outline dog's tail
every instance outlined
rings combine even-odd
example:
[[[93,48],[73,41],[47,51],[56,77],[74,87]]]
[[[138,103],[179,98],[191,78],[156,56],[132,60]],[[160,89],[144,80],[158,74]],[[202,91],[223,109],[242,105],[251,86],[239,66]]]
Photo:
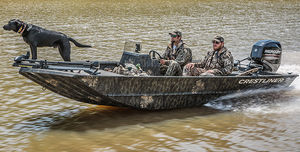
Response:
[[[78,47],[92,47],[89,45],[85,45],[81,44],[72,38],[70,37],[67,38],[72,42]]]

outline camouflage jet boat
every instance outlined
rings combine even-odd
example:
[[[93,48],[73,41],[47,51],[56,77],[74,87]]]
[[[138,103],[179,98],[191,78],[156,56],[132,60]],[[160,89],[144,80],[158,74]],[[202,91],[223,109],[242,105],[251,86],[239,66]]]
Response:
[[[298,75],[292,74],[283,74],[275,73],[280,66],[282,50],[279,42],[271,40],[261,40],[254,44],[250,56],[246,59],[235,62],[235,70],[230,76],[163,76],[159,74],[159,55],[156,51],[152,51],[148,54],[139,53],[141,45],[137,43],[132,51],[124,50],[122,57],[120,61],[82,62],[52,62],[40,60],[38,61],[29,60],[29,54],[16,57],[14,65],[20,67],[19,73],[27,78],[48,89],[58,94],[78,101],[92,104],[134,108],[152,110],[182,108],[200,106],[210,101],[225,95],[237,92],[261,88],[284,87],[288,87]],[[149,76],[135,76],[121,75],[103,70],[106,68],[113,68],[117,66],[127,64],[125,63],[139,64],[144,71],[149,71],[153,74]],[[242,63],[247,62],[247,64]]]

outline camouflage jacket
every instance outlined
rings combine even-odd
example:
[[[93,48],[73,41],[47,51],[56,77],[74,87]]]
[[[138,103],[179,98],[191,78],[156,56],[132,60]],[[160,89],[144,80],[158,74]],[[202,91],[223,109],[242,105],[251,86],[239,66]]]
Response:
[[[181,67],[182,67],[188,63],[192,61],[192,52],[190,48],[185,47],[185,43],[182,42],[184,41],[181,41],[176,49],[174,49],[172,48],[172,44],[169,44],[167,48],[162,56],[163,59],[165,59],[165,64],[168,65],[169,65],[171,60],[174,60],[179,63]]]
[[[203,68],[207,70],[212,70],[215,72],[212,74],[217,75],[228,75],[232,72],[233,68],[233,62],[234,64],[233,57],[230,51],[225,47],[223,47],[221,51],[218,54],[218,51],[210,51],[208,52],[206,57],[200,62],[195,64],[195,67],[199,68]]]

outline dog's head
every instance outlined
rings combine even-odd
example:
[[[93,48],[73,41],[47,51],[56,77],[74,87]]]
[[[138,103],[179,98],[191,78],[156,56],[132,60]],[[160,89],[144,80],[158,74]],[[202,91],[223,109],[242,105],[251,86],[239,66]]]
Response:
[[[16,32],[18,32],[18,31],[22,25],[25,23],[17,19],[13,19],[9,21],[8,24],[4,25],[3,28],[4,30],[8,30],[8,31],[12,30]]]

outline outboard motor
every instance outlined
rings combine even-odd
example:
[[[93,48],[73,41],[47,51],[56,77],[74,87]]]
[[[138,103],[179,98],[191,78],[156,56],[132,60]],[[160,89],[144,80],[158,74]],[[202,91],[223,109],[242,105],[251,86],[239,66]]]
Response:
[[[281,58],[282,50],[281,45],[278,41],[270,40],[260,40],[253,45],[250,57],[253,62],[252,63],[260,65],[263,67],[262,71],[272,72],[276,72],[277,71],[279,67],[281,62]]]

